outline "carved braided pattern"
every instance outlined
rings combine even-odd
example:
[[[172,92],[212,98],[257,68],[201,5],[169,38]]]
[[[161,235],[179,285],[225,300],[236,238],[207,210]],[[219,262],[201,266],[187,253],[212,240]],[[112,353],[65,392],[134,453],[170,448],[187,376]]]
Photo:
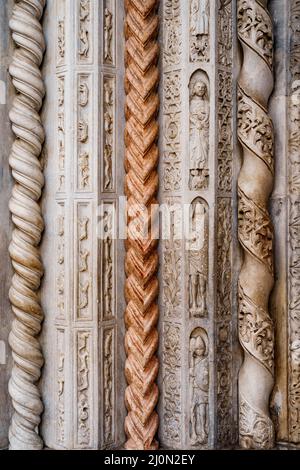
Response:
[[[269,295],[273,286],[273,259],[272,255],[273,229],[267,207],[269,198],[273,185],[273,127],[267,108],[269,97],[273,89],[272,56],[272,24],[267,8],[267,0],[238,0],[238,34],[244,57],[239,79],[238,102],[238,137],[243,149],[243,162],[238,181],[239,211],[239,239],[244,252],[244,260],[239,279],[239,338],[244,351],[244,361],[239,374],[240,438],[240,447],[258,449],[268,449],[274,447],[274,430],[269,414],[269,398],[273,385],[274,349],[274,336],[273,325],[268,312]]]
[[[14,270],[14,274],[9,295],[15,317],[9,339],[14,361],[9,387],[14,409],[9,435],[10,449],[30,449],[37,450],[43,448],[43,443],[38,433],[38,428],[43,407],[38,389],[36,384],[40,377],[43,358],[38,338],[43,316],[39,298],[40,279],[43,274],[43,268],[38,247],[44,226],[39,201],[44,180],[39,159],[44,139],[44,133],[39,113],[44,95],[44,87],[40,70],[45,47],[42,27],[40,21],[45,5],[45,0],[21,0],[15,2],[10,25],[14,42],[16,47],[9,70],[17,94],[10,112],[10,117],[15,138],[9,160],[15,182],[9,205],[14,225],[14,229],[9,250]]]
[[[158,309],[156,301],[158,292],[158,283],[156,275],[158,265],[157,242],[150,234],[151,212],[151,205],[156,203],[156,196],[158,185],[157,165],[158,159],[157,139],[158,135],[158,125],[156,119],[159,104],[157,90],[159,76],[157,65],[159,51],[157,40],[158,29],[157,0],[127,0],[125,4],[127,13],[125,26],[126,42],[126,76],[125,80],[126,102],[126,128],[125,135],[126,153],[125,164],[126,174],[125,190],[128,200],[128,236],[126,244],[127,250],[125,268],[127,277],[125,291],[127,306],[125,317],[127,330],[125,343],[127,358],[125,370],[128,383],[125,400],[128,412],[125,422],[125,430],[128,437],[126,449],[156,449],[158,445],[155,439],[158,426],[158,417],[155,409],[158,398],[158,388],[155,382],[158,371],[158,360],[155,354],[158,346],[158,335],[156,327],[158,319]],[[143,218],[150,222],[148,234],[137,234],[140,226],[138,219],[138,207],[145,207]]]

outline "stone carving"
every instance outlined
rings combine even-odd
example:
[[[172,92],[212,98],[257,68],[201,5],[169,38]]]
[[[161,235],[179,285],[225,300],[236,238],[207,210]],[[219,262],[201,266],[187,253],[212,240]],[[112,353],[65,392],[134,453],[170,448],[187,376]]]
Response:
[[[58,55],[61,61],[63,61],[65,56],[65,21],[60,19],[58,22],[57,31],[57,43]]]
[[[164,100],[164,119],[165,123],[164,156],[163,160],[164,168],[164,179],[163,177],[164,189],[167,191],[178,191],[181,187],[181,168],[180,145],[180,130],[181,108],[181,73],[177,71],[165,73],[163,82]]]
[[[232,166],[233,144],[233,136],[232,107],[233,109],[232,96],[233,85],[232,82],[232,68],[228,71],[219,70],[219,80],[218,113],[218,129],[219,133],[218,152],[218,190],[221,192],[225,192],[230,193],[232,190]]]
[[[58,82],[58,86],[57,90],[58,96],[58,104],[57,127],[58,133],[57,131],[58,159],[58,163],[57,186],[58,192],[65,192],[65,127],[64,123],[65,119],[65,111],[64,107],[65,97],[65,76],[60,76],[57,78]]]
[[[109,6],[105,6],[104,11],[104,62],[109,64],[113,64],[113,14],[108,7]]]
[[[267,201],[273,187],[273,131],[271,121],[267,111],[268,101],[273,85],[272,60],[272,25],[267,9],[267,0],[251,2],[247,0],[238,0],[238,35],[243,51],[244,60],[239,79],[238,112],[238,137],[243,150],[243,162],[238,181],[239,209],[239,225],[238,229],[239,239],[244,252],[244,260],[239,279],[239,338],[244,351],[245,359],[239,373],[240,445],[245,448],[261,448],[268,449],[274,447],[274,429],[267,410],[273,383],[273,361],[274,335],[273,326],[267,310],[268,300],[273,284],[273,271],[272,248],[273,231],[267,208]],[[261,71],[257,77],[256,70]],[[257,393],[252,392],[257,387]]]
[[[209,62],[209,14],[210,16],[209,7],[209,0],[190,0],[190,60],[193,62],[202,61]]]
[[[207,316],[207,287],[208,265],[208,209],[206,203],[198,197],[193,202],[191,206],[190,223],[190,230],[188,244],[188,277],[189,309],[191,317],[203,317]]]
[[[219,0],[218,11],[218,61],[219,65],[232,67],[232,10],[232,0]]]
[[[64,445],[65,441],[66,424],[65,421],[65,331],[62,329],[57,329],[57,354],[56,375],[57,379],[56,388],[56,440],[60,445]]]
[[[181,29],[182,25],[181,18],[181,11],[180,0],[164,0],[163,6],[164,8],[163,14],[164,16],[164,25],[163,56],[164,62],[166,66],[174,65],[178,65],[180,61],[182,50],[182,33]]]
[[[115,296],[114,279],[114,253],[113,230],[113,207],[111,203],[109,208],[107,203],[105,212],[104,210],[102,225],[103,224],[102,256],[102,290],[103,300],[102,311],[103,319],[109,319],[114,316],[114,300]]]
[[[103,173],[104,187],[104,191],[114,191],[114,180],[113,173],[115,153],[115,126],[114,119],[115,83],[115,79],[111,77],[104,77],[103,86],[103,100],[104,104],[103,109],[103,124],[104,128],[103,151],[104,158],[103,165],[104,168]]]
[[[155,382],[158,371],[158,360],[156,356],[158,337],[156,326],[158,319],[158,307],[156,302],[158,291],[158,282],[156,276],[158,261],[156,246],[157,242],[149,232],[146,236],[135,229],[137,223],[136,208],[142,203],[146,208],[151,222],[151,207],[157,193],[158,179],[156,168],[158,161],[158,151],[156,143],[158,134],[158,125],[156,119],[158,108],[158,70],[157,66],[158,52],[157,35],[158,31],[157,0],[127,0],[126,5],[126,21],[125,25],[126,45],[126,63],[125,80],[126,102],[126,123],[125,138],[126,150],[125,167],[126,171],[125,190],[128,200],[128,237],[126,241],[126,276],[125,293],[127,304],[125,319],[127,329],[126,336],[126,346],[127,358],[125,368],[128,385],[125,398],[128,411],[125,423],[125,429],[128,439],[125,445],[127,449],[140,449],[149,450],[159,448],[155,438],[158,426],[158,418],[155,408],[158,398],[158,388]]]
[[[91,362],[91,336],[90,332],[84,331],[77,331],[77,354],[78,360],[77,383],[77,392],[78,414],[77,442],[80,447],[89,446],[91,438],[90,421],[91,404],[90,403],[90,378],[91,370],[90,366]]]
[[[207,187],[209,180],[208,162],[209,154],[209,99],[208,78],[204,72],[198,71],[192,77],[190,83],[190,178],[189,185],[191,190],[199,190]]]
[[[192,445],[206,444],[208,439],[209,418],[208,407],[209,380],[208,347],[208,337],[206,331],[201,328],[196,328],[192,333],[190,337],[189,352],[189,382],[191,399],[190,404],[190,439]]]
[[[164,429],[164,433],[170,444],[180,443],[181,437],[181,380],[180,375],[182,354],[180,345],[181,341],[180,326],[169,323],[164,323],[163,338],[163,410],[162,425]]]
[[[9,205],[14,225],[14,229],[9,250],[14,270],[14,274],[9,295],[15,317],[9,339],[13,357],[13,366],[9,389],[14,410],[10,425],[9,438],[11,449],[41,449],[43,445],[38,429],[43,408],[37,384],[40,377],[43,358],[38,338],[40,331],[43,314],[39,298],[40,279],[44,273],[39,250],[39,246],[44,225],[39,202],[44,181],[41,165],[39,160],[44,139],[44,132],[39,114],[44,96],[44,87],[40,70],[45,48],[43,30],[40,22],[45,5],[45,0],[22,0],[15,2],[10,22],[10,27],[16,48],[9,70],[16,93],[10,113],[10,117],[15,138],[10,154],[9,161],[15,183]]]
[[[91,34],[90,29],[90,0],[80,0],[79,9],[79,39],[80,43],[79,52],[79,57],[81,61],[89,59],[90,55],[90,38]]]
[[[180,307],[182,298],[181,287],[181,280],[183,272],[182,265],[182,249],[181,234],[177,234],[177,227],[181,222],[180,218],[181,210],[180,201],[176,203],[176,199],[167,201],[168,214],[166,214],[170,222],[168,233],[166,233],[166,239],[163,245],[163,301],[165,309],[165,316],[168,317],[173,316],[178,317],[180,313]]]
[[[103,365],[104,373],[104,420],[103,424],[104,430],[104,441],[105,445],[113,444],[114,436],[113,437],[114,429],[113,421],[114,399],[113,391],[114,377],[113,350],[114,345],[113,340],[114,331],[112,329],[104,330],[104,340],[103,338],[104,349],[103,353],[104,357],[104,367]]]
[[[56,280],[57,312],[57,316],[61,318],[65,318],[65,213],[64,215],[65,210],[64,203],[59,203],[58,206],[59,206],[60,214],[57,221],[57,249]]]
[[[91,266],[90,268],[91,261],[90,240],[91,222],[89,213],[90,209],[87,203],[82,202],[78,204],[77,208],[78,218],[78,239],[77,243],[78,247],[78,284],[77,286],[78,292],[77,296],[78,300],[78,312],[77,310],[78,319],[84,319],[89,318],[91,314],[91,309],[88,307],[91,305],[90,300],[92,288],[91,271]]]
[[[300,306],[299,302],[300,268],[300,258],[299,254],[300,238],[300,162],[299,155],[300,141],[299,137],[300,127],[300,32],[299,24],[300,8],[300,0],[292,0],[290,3],[290,33],[291,37],[290,46],[290,84],[289,99],[290,103],[289,110],[289,159],[288,163],[289,173],[289,287],[289,393],[288,398],[289,420],[289,440],[297,445],[300,441]]]
[[[218,222],[217,239],[217,308],[216,319],[217,323],[216,344],[217,370],[217,412],[218,416],[217,429],[218,443],[223,446],[232,444],[234,437],[233,389],[233,366],[232,343],[232,303],[231,299],[232,293],[232,263],[231,259],[232,241],[232,215],[231,198],[218,198],[218,207],[217,218]]]
[[[78,120],[78,152],[77,185],[77,191],[90,191],[92,187],[91,168],[91,161],[89,152],[90,148],[89,139],[89,122],[87,116],[89,115],[90,107],[90,102],[89,98],[90,92],[90,76],[82,74],[78,76]]]

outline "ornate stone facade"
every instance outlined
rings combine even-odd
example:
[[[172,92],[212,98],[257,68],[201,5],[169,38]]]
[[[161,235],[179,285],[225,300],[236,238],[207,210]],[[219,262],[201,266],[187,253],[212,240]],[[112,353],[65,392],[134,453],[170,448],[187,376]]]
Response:
[[[1,282],[0,321],[0,448],[26,449],[110,449],[218,449],[239,447],[251,449],[300,448],[300,386],[299,231],[300,33],[300,0],[251,0],[0,0],[0,118],[2,133],[0,148]]]

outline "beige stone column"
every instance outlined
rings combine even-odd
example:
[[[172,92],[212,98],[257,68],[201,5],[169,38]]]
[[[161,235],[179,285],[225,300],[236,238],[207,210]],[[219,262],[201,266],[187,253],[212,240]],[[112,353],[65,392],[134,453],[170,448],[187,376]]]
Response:
[[[123,167],[120,163],[123,157],[123,143],[119,136],[122,132],[123,107],[120,92],[123,88],[122,68],[123,64],[122,42],[123,14],[122,4],[114,0],[49,0],[45,21],[45,30],[49,53],[45,59],[44,73],[47,87],[47,99],[45,105],[46,149],[46,165],[45,172],[47,184],[44,205],[46,229],[42,252],[47,268],[43,286],[42,299],[47,315],[43,338],[46,359],[43,378],[43,392],[45,403],[43,433],[47,447],[61,449],[93,449],[119,446],[123,441],[124,403],[120,397],[124,394],[123,309],[123,241],[116,240],[118,197],[122,192]]]
[[[256,1],[238,0],[238,35],[243,53],[243,60],[238,83],[238,137],[243,150],[243,162],[239,176],[238,185],[239,206],[238,211],[238,233],[244,256],[244,260],[239,279],[239,339],[244,351],[244,361],[239,374],[239,428],[240,444],[243,448],[268,449],[274,447],[274,429],[269,413],[269,401],[274,382],[274,326],[268,310],[269,298],[274,282],[273,251],[273,228],[268,210],[269,197],[273,188],[274,172],[273,150],[274,132],[268,108],[268,101],[273,89],[273,31],[272,22],[267,6],[267,0]]]
[[[168,226],[161,243],[160,298],[161,319],[160,323],[161,345],[160,349],[161,367],[160,382],[162,393],[159,407],[161,420],[160,441],[165,447],[201,449],[232,445],[236,436],[235,387],[235,374],[233,364],[234,311],[233,238],[234,231],[232,210],[234,197],[233,152],[233,35],[234,1],[181,0],[163,0],[161,8],[163,23],[161,30],[162,53],[161,128],[160,202],[164,205],[164,212],[168,214]]]

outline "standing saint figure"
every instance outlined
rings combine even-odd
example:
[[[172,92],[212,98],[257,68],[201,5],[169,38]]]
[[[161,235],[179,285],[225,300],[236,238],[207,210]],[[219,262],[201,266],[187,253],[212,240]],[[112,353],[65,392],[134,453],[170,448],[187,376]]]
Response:
[[[111,63],[113,62],[112,57],[112,38],[113,20],[113,16],[111,12],[110,12],[108,8],[105,8],[104,21],[104,55],[105,61]]]
[[[191,0],[191,23],[190,27],[191,33],[194,36],[209,35],[209,5],[208,0]]]
[[[202,79],[197,79],[191,91],[190,115],[190,170],[203,170],[207,167],[209,148],[209,103],[207,85]]]
[[[191,226],[189,240],[189,249],[188,253],[189,259],[189,304],[191,315],[195,317],[202,317],[206,316],[207,312],[206,296],[207,286],[206,263],[207,263],[206,256],[205,241],[206,243],[205,208],[203,204],[197,201],[192,208]]]
[[[208,403],[209,381],[208,345],[206,332],[202,328],[198,328],[192,332],[190,340],[190,365],[189,369],[191,392],[191,419],[190,423],[191,427],[190,434],[192,445],[202,444],[206,444],[208,439]]]

